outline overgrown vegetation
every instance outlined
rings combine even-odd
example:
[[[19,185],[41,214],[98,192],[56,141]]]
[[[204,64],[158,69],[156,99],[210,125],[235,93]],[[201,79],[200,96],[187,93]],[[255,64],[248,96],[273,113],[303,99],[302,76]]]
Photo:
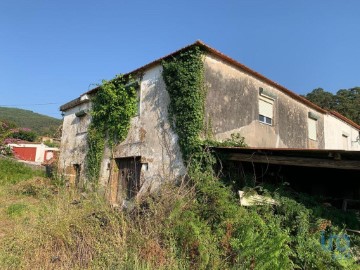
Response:
[[[245,146],[244,138],[237,134],[232,134],[231,138],[221,143],[211,140],[201,141],[200,135],[204,128],[204,104],[206,93],[203,83],[203,64],[201,48],[195,47],[163,62],[163,77],[170,96],[169,119],[172,126],[179,136],[179,142],[185,162],[188,164],[188,174],[191,184],[194,188],[194,200],[191,204],[177,212],[173,232],[178,244],[181,248],[178,252],[183,260],[188,259],[189,267],[204,269],[211,267],[216,268],[222,267],[240,269],[289,269],[298,268],[305,269],[336,268],[345,266],[340,261],[333,258],[321,248],[318,231],[312,229],[312,222],[318,222],[309,209],[293,200],[282,197],[276,193],[272,194],[280,201],[278,207],[256,207],[250,211],[239,206],[235,199],[237,194],[232,191],[232,185],[227,185],[216,176],[213,170],[215,163],[214,157],[201,146],[208,144],[219,146]],[[339,234],[339,227],[334,227],[335,232]],[[353,262],[348,260],[349,264],[354,266]]]
[[[279,205],[266,205],[247,208],[240,206],[235,193],[230,186],[209,174],[192,174],[197,187],[185,181],[179,185],[164,185],[161,190],[142,201],[131,212],[120,212],[113,209],[100,197],[94,193],[83,194],[65,187],[52,185],[48,179],[40,178],[26,180],[30,175],[24,174],[24,181],[11,181],[0,186],[0,269],[296,269],[359,269],[353,259],[354,247],[359,244],[359,237],[350,236],[351,250],[336,251],[335,242],[332,250],[328,251],[321,246],[321,230],[325,232],[325,244],[328,248],[330,235],[342,236],[342,228],[330,224],[329,220],[323,219],[301,201],[309,201],[305,195],[297,194],[298,202],[286,196],[286,187],[269,192],[256,187],[248,190],[249,194],[257,192],[267,196],[271,196],[278,201]]]
[[[17,162],[17,161],[5,158],[0,158],[0,185],[13,184],[14,184],[23,180],[29,179],[33,177],[40,176],[44,176],[44,173],[38,170],[32,168],[24,164]]]
[[[99,177],[100,165],[103,158],[104,150],[106,144],[112,149],[114,145],[122,141],[126,138],[130,125],[130,121],[137,111],[137,97],[135,87],[136,82],[132,79],[119,75],[109,81],[103,80],[103,82],[92,101],[92,109],[91,113],[92,117],[92,121],[89,127],[87,139],[89,147],[86,158],[88,178],[94,183]]]
[[[197,152],[201,151],[201,141],[198,134],[204,130],[204,105],[206,93],[203,80],[203,54],[200,48],[197,46],[183,52],[169,60],[163,62],[163,76],[170,99],[170,103],[168,107],[170,125],[179,136],[179,143],[182,153],[184,161],[189,162],[191,157]]]

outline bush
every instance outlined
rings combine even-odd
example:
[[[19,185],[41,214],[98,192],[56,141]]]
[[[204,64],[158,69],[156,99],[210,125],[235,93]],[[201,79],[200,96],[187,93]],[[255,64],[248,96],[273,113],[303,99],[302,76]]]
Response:
[[[34,132],[27,128],[15,128],[17,129],[12,129],[11,132],[12,132],[10,136],[11,138],[33,142],[36,140],[37,136],[38,135]]]

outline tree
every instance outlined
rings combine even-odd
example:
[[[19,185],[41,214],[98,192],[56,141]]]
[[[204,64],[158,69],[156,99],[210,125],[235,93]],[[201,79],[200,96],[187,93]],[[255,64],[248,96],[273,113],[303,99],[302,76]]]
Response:
[[[356,87],[348,89],[340,89],[334,96],[332,93],[328,92],[321,88],[314,89],[311,93],[306,94],[305,98],[314,103],[325,109],[334,110],[340,113],[351,120],[359,124],[360,122],[360,87]]]
[[[354,87],[356,88],[346,89],[342,89],[337,92],[335,96],[335,104],[334,109],[348,118],[352,120],[357,123],[360,123],[360,87]]]
[[[331,93],[326,91],[325,92],[323,88],[316,88],[311,92],[306,95],[305,98],[325,109],[327,109],[329,110],[334,108],[334,95]]]

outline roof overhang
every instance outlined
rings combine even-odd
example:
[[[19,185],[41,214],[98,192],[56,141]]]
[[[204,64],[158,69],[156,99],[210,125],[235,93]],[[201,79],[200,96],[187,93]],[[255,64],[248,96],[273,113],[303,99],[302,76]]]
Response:
[[[360,151],[331,150],[321,149],[303,149],[281,148],[250,148],[228,147],[212,147],[217,152],[225,154],[227,160],[246,162],[259,163],[308,167],[327,168],[350,170],[360,170]]]

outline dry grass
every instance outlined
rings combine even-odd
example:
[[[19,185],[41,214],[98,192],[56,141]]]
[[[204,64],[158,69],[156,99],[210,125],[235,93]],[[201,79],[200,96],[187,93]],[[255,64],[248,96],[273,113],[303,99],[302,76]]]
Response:
[[[305,215],[301,220],[298,215],[295,224],[293,216],[298,212],[305,211],[305,207],[288,199],[289,209],[284,207],[282,216],[276,216],[270,208],[251,210],[239,207],[237,202],[231,198],[231,193],[216,182],[198,187],[197,191],[183,183],[179,186],[164,184],[159,192],[149,195],[129,212],[120,212],[110,207],[101,196],[94,193],[84,194],[63,186],[56,185],[48,179],[30,174],[21,180],[20,176],[17,181],[0,185],[0,269],[226,269],[248,269],[253,266],[256,257],[259,266],[265,263],[283,262],[282,255],[286,252],[293,256],[287,232],[299,222],[308,224],[309,220]],[[330,256],[319,253],[321,249],[317,238],[313,238],[312,251],[304,250],[308,256],[315,254],[321,266],[326,264]],[[326,220],[322,220],[318,226],[332,225]],[[332,268],[330,263],[328,269],[358,269],[350,267]],[[290,224],[279,226],[279,219]],[[259,247],[263,248],[256,253],[252,251]],[[289,241],[285,244],[275,239]],[[312,231],[308,236],[315,235]]]
[[[75,190],[52,185],[49,179],[37,177],[14,185],[0,187],[0,269],[167,269],[182,268],[171,251],[169,244],[164,242],[164,225],[170,208],[179,194],[172,193],[167,195],[168,204],[164,196],[150,199],[141,208],[137,206],[132,213],[125,214],[110,208],[103,198],[95,194],[89,194],[84,196]],[[157,207],[161,204],[165,207]]]

